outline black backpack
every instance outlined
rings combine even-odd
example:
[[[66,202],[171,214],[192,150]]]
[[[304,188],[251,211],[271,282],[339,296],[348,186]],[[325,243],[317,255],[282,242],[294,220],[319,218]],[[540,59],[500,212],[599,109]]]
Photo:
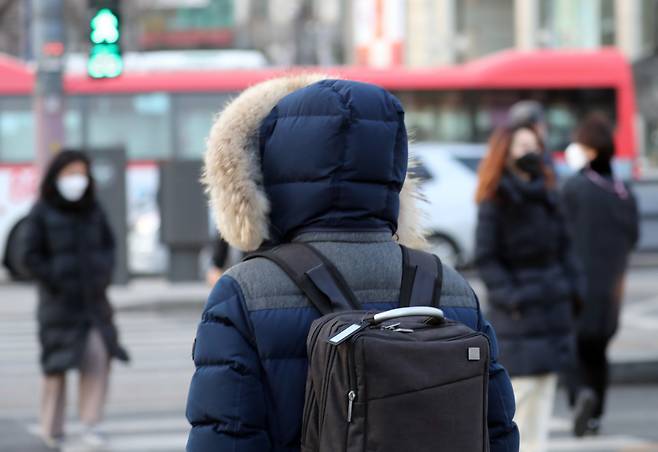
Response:
[[[489,345],[487,337],[462,324],[445,318],[439,308],[443,268],[437,256],[403,247],[403,274],[401,284],[400,308],[382,312],[363,311],[353,293],[333,264],[309,244],[293,243],[250,255],[246,258],[263,257],[274,262],[286,272],[323,316],[312,323],[307,342],[309,366],[301,438],[301,452],[354,452],[358,451],[397,452],[474,452],[489,451],[487,412]]]

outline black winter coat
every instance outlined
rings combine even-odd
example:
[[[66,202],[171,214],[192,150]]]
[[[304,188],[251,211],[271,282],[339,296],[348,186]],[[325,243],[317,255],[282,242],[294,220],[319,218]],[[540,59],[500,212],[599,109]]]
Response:
[[[574,251],[584,271],[585,282],[584,308],[578,319],[577,328],[579,336],[594,338],[611,338],[618,328],[618,320],[623,293],[624,277],[627,268],[629,254],[637,242],[639,235],[639,224],[636,200],[629,188],[622,185],[620,193],[615,192],[612,180],[586,170],[569,179],[563,189],[564,204],[574,240]]]
[[[99,206],[94,203],[91,208],[83,210],[61,210],[44,201],[38,201],[27,217],[25,256],[25,265],[38,283],[39,304],[37,313],[41,351],[41,363],[44,374],[60,373],[78,366],[91,327],[97,328],[101,334],[110,355],[126,361],[128,356],[118,343],[117,332],[113,322],[113,312],[106,296],[106,290],[111,280],[113,267],[114,240],[105,216]]]
[[[573,353],[572,316],[573,302],[580,294],[580,274],[571,253],[565,224],[559,208],[557,193],[545,190],[542,179],[526,183],[506,172],[501,179],[496,200],[480,203],[476,236],[476,264],[488,290],[489,316],[499,336],[502,363],[513,377],[535,375],[558,371],[568,365]]]

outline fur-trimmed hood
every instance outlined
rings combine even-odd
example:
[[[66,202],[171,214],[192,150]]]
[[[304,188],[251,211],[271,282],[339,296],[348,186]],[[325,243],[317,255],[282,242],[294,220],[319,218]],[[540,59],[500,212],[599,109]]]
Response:
[[[302,74],[269,80],[247,89],[220,113],[212,126],[207,143],[203,181],[206,186],[217,226],[225,240],[233,246],[244,251],[256,250],[265,241],[280,242],[303,230],[315,229],[390,230],[407,246],[420,247],[424,242],[417,210],[417,198],[414,181],[407,176],[407,138],[402,107],[394,96],[382,89],[369,84],[329,79],[321,74]]]

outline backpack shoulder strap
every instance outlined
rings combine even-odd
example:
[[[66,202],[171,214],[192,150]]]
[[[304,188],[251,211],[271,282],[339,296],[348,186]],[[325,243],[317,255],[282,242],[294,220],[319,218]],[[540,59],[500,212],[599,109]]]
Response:
[[[313,306],[323,315],[336,311],[345,310],[355,310],[360,309],[360,305],[356,297],[334,265],[313,247],[304,243],[296,242],[282,245],[265,251],[258,251],[250,254],[244,258],[245,261],[258,257],[268,259],[280,267],[291,279],[310,301]]]
[[[402,280],[400,292],[400,307],[417,306],[425,306],[431,303],[430,306],[439,307],[443,280],[443,267],[439,258],[433,254],[416,250],[401,246],[403,259],[403,265]]]

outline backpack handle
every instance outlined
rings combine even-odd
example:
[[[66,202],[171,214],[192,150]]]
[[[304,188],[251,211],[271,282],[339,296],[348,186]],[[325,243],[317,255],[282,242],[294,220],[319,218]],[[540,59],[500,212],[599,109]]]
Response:
[[[445,319],[443,311],[438,308],[426,306],[417,306],[413,307],[398,308],[382,312],[374,315],[371,319],[371,324],[378,324],[392,319],[404,317],[423,316],[435,318],[441,321]]]

